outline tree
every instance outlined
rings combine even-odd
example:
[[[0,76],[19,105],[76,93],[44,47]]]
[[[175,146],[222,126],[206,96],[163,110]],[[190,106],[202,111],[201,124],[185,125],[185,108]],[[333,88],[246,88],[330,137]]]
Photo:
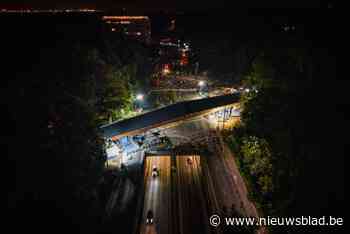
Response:
[[[117,69],[110,65],[107,65],[105,69],[105,78],[103,82],[103,86],[101,94],[101,100],[100,104],[102,109],[102,117],[110,122],[117,119],[119,117],[118,112],[119,114],[122,109],[126,110],[131,109],[133,99],[132,98],[132,89],[131,80],[132,74],[128,73],[128,68]]]
[[[248,168],[250,175],[254,178],[255,182],[260,186],[258,190],[265,194],[273,192],[272,175],[272,164],[271,160],[272,158],[270,149],[268,144],[266,140],[257,138],[258,137],[250,136],[244,139],[241,148],[241,153],[243,160],[244,165]]]
[[[247,179],[250,189],[252,198],[257,202],[257,206],[262,208],[264,215],[291,215],[318,214],[335,210],[330,204],[334,204],[339,207],[338,203],[343,196],[342,179],[343,166],[341,166],[342,158],[339,154],[331,159],[328,154],[335,155],[327,146],[335,134],[330,134],[328,121],[323,118],[322,110],[326,103],[331,106],[328,96],[324,92],[325,88],[320,85],[322,79],[331,75],[328,63],[332,67],[334,62],[331,56],[316,49],[305,48],[300,45],[288,45],[279,42],[270,47],[263,48],[260,54],[253,63],[250,70],[243,84],[256,87],[259,92],[252,92],[242,95],[241,101],[243,108],[241,116],[241,125],[234,130],[230,138],[230,144],[238,155],[239,163],[242,173]],[[332,190],[324,187],[324,181],[334,181],[338,185],[331,186],[340,193],[338,201],[333,199]],[[319,81],[315,82],[316,69]]]

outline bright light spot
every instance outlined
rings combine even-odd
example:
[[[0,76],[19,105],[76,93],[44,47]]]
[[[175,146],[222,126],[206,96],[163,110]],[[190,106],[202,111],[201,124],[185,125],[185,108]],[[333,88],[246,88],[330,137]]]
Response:
[[[250,92],[250,90],[251,89],[247,88],[246,87],[245,92]]]
[[[170,66],[167,64],[166,63],[163,70],[163,74],[166,75],[170,73]]]
[[[203,81],[199,81],[198,84],[201,88],[202,87],[205,85],[205,82]]]
[[[105,20],[109,19],[118,20],[147,20],[149,19],[148,16],[103,16],[104,21]]]
[[[142,101],[144,99],[144,95],[142,94],[138,94],[137,96],[136,94],[136,99],[140,101]]]
[[[165,68],[163,71],[164,74],[169,74],[170,72],[170,70]]]

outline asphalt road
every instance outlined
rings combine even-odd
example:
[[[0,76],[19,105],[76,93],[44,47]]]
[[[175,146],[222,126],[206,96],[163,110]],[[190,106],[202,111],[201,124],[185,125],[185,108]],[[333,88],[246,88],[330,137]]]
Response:
[[[146,158],[145,173],[145,195],[142,224],[140,229],[142,234],[149,233],[171,234],[176,233],[184,234],[201,233],[205,234],[210,232],[208,220],[208,204],[202,182],[202,173],[200,156],[178,156],[173,158],[171,163],[171,156],[159,156],[155,157],[150,157]],[[148,210],[152,210],[154,215],[154,223],[150,225],[145,223]],[[155,165],[159,170],[159,176],[155,178],[152,177],[152,169]],[[171,166],[176,167],[175,171],[171,172]],[[188,158],[191,158],[191,163],[188,162]]]
[[[208,221],[209,219],[206,194],[202,185],[202,173],[200,156],[177,156],[175,160],[177,171],[172,181],[176,196],[175,199],[176,199],[174,207],[178,212],[178,220],[177,233],[185,234],[198,233],[210,233],[209,225]],[[191,163],[188,162],[188,158],[191,158]]]
[[[146,183],[143,220],[141,233],[167,233],[171,234],[204,233],[220,233],[220,229],[216,229],[210,228],[208,221],[210,216],[213,214],[225,215],[224,210],[228,211],[233,207],[241,214],[245,216],[259,216],[254,204],[249,201],[246,186],[235,163],[234,156],[224,143],[220,135],[210,123],[210,120],[205,118],[197,118],[197,119],[176,124],[169,128],[160,129],[161,135],[169,137],[175,143],[183,143],[187,141],[197,142],[201,142],[212,151],[211,155],[191,156],[177,156],[172,158],[169,156],[149,157],[145,159],[146,163],[145,176]],[[154,225],[144,225],[146,218],[146,212],[151,208],[155,215],[155,221]],[[156,165],[160,172],[159,176],[155,179],[151,178],[152,165]],[[192,165],[187,162],[187,157],[192,157]],[[175,167],[177,172],[172,172],[171,167]],[[258,233],[265,233],[265,229],[261,229]]]
[[[169,233],[169,222],[171,217],[170,212],[170,169],[171,163],[170,156],[160,156],[158,157],[147,157],[145,163],[146,163],[145,168],[145,196],[143,214],[142,222],[141,227],[141,233]],[[146,224],[146,218],[148,210],[152,210],[154,217],[154,222],[151,226]],[[155,177],[156,178],[152,177],[152,171],[153,166],[157,167],[159,171],[159,176]]]

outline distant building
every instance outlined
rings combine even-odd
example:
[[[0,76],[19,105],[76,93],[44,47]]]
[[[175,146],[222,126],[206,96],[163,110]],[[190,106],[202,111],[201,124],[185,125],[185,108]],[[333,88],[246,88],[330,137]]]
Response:
[[[132,39],[138,40],[146,43],[150,43],[151,39],[151,25],[150,20],[148,16],[103,16],[102,18],[104,22],[105,22],[110,25],[111,31],[116,32],[120,32]]]

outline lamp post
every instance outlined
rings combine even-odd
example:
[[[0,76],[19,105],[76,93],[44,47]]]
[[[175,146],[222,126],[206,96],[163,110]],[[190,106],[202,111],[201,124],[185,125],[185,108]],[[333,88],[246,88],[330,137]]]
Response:
[[[202,92],[204,88],[206,85],[205,81],[201,80],[198,82],[199,90],[199,94],[201,97],[202,93]]]
[[[136,96],[136,100],[141,101],[143,101],[144,97],[144,95],[142,94],[137,94]]]
[[[137,94],[136,97],[136,101],[135,105],[136,103],[136,108],[140,108],[141,109],[142,107],[141,103],[142,103],[144,99],[144,95],[142,94]],[[143,110],[139,111],[141,112]]]

